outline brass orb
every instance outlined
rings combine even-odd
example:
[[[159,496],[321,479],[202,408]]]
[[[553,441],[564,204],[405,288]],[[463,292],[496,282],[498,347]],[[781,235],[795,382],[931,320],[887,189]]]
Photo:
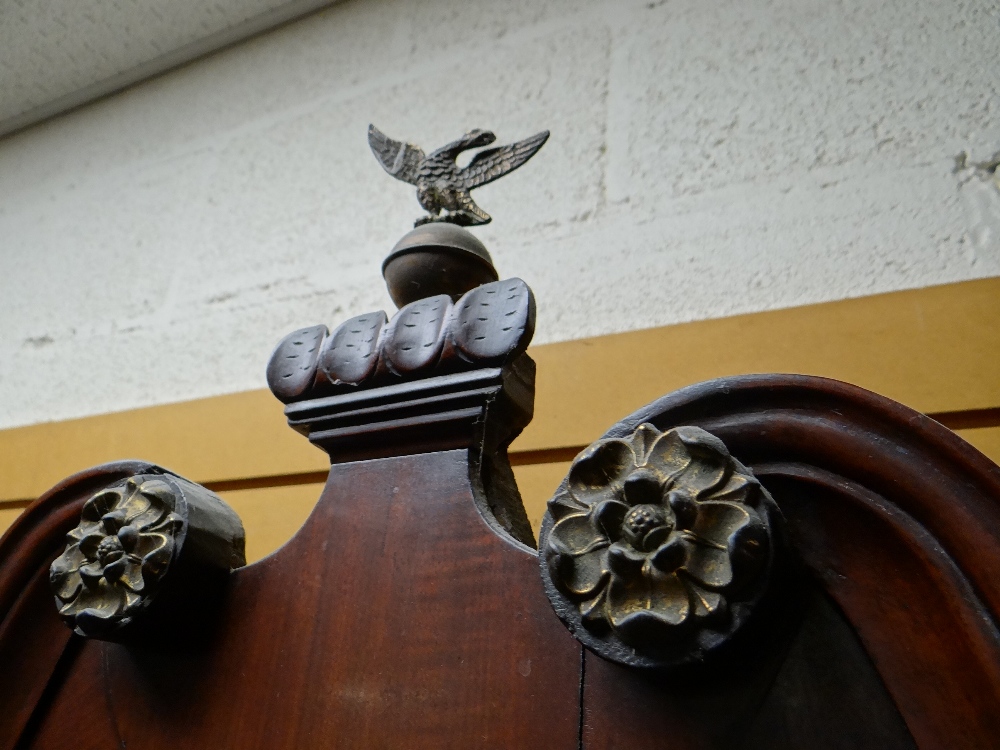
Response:
[[[411,302],[433,296],[445,294],[456,300],[467,292],[485,283],[497,281],[499,277],[485,246],[467,230],[448,222],[431,222],[417,227],[402,237],[382,264],[382,272],[393,302],[400,308]]]

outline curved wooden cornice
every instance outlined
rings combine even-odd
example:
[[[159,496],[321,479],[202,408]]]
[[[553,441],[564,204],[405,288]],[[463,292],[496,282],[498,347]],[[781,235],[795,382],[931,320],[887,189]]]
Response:
[[[682,425],[698,426],[721,438],[734,456],[750,467],[775,498],[785,516],[792,545],[856,629],[919,747],[975,747],[991,744],[1000,704],[1000,468],[941,424],[902,405],[854,386],[823,378],[788,375],[753,375],[720,379],[679,390],[634,413],[610,429],[604,438],[624,437],[644,422],[663,430]],[[588,683],[600,694],[600,676],[588,669]]]
[[[0,748],[13,747],[30,717],[72,636],[71,631],[57,618],[52,616],[54,605],[49,583],[49,566],[65,547],[66,534],[78,524],[84,502],[94,491],[135,474],[164,471],[148,462],[129,460],[100,465],[68,477],[43,495],[28,507],[0,540],[0,639],[0,673],[8,686],[16,685],[18,690],[8,690],[4,701],[0,701]]]
[[[134,460],[124,460],[94,467],[66,478],[37,499],[24,511],[0,539],[0,559],[5,563],[0,568],[0,623],[4,623],[16,601],[41,566],[47,569],[54,552],[64,546],[66,533],[77,524],[82,506],[89,494],[101,487],[132,475],[145,472],[162,472],[163,470],[151,463]]]

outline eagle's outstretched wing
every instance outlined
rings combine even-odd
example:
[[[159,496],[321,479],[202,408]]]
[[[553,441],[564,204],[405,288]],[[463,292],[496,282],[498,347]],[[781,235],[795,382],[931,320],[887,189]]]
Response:
[[[419,166],[425,158],[424,152],[418,147],[412,144],[407,144],[390,138],[370,123],[368,131],[368,140],[372,151],[385,170],[391,175],[399,180],[413,184],[417,183]]]
[[[546,141],[550,132],[546,130],[519,142],[478,152],[467,166],[460,173],[465,182],[467,189],[471,190],[491,182],[521,166],[537,152]]]

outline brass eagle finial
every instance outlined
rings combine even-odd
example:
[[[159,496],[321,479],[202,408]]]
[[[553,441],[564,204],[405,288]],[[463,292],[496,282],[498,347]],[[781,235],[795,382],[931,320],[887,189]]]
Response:
[[[368,138],[371,149],[381,165],[392,177],[417,186],[417,200],[429,214],[416,220],[415,226],[433,222],[448,222],[462,226],[482,225],[491,222],[491,217],[473,202],[470,191],[498,179],[522,165],[536,153],[550,136],[547,130],[515,143],[478,151],[467,166],[459,167],[455,160],[464,151],[489,145],[497,139],[493,132],[477,129],[471,130],[459,139],[427,155],[417,146],[389,138],[373,125],[369,125]]]

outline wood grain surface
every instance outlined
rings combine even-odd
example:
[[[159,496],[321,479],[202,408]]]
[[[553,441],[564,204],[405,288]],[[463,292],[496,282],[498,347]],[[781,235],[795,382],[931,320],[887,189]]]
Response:
[[[533,551],[496,535],[477,512],[469,479],[467,451],[455,450],[336,465],[313,515],[286,548],[254,565],[235,571],[215,631],[196,644],[184,640],[130,646],[88,642],[37,730],[34,748],[56,747],[73,734],[79,706],[112,715],[123,746],[142,748],[442,748],[577,748],[581,648],[562,630],[541,591]]]
[[[820,378],[772,375],[728,378],[677,391],[619,422],[606,437],[626,434],[645,421],[661,430],[687,423],[716,434],[772,493],[786,519],[787,546],[772,587],[745,633],[706,663],[667,673],[644,673],[615,666],[586,653],[557,620],[543,594],[534,551],[510,537],[490,514],[508,481],[485,482],[486,462],[465,448],[336,463],[310,517],[287,545],[257,563],[233,572],[226,594],[200,618],[199,630],[162,631],[128,645],[71,640],[44,601],[39,574],[60,545],[59,530],[98,475],[63,485],[3,542],[17,564],[2,568],[0,655],[23,675],[32,695],[0,702],[10,718],[0,748],[124,747],[155,748],[631,748],[985,748],[997,746],[996,719],[1000,712],[1000,469],[940,424],[901,405],[853,386]],[[503,445],[512,434],[501,426],[499,436],[478,445]]]

